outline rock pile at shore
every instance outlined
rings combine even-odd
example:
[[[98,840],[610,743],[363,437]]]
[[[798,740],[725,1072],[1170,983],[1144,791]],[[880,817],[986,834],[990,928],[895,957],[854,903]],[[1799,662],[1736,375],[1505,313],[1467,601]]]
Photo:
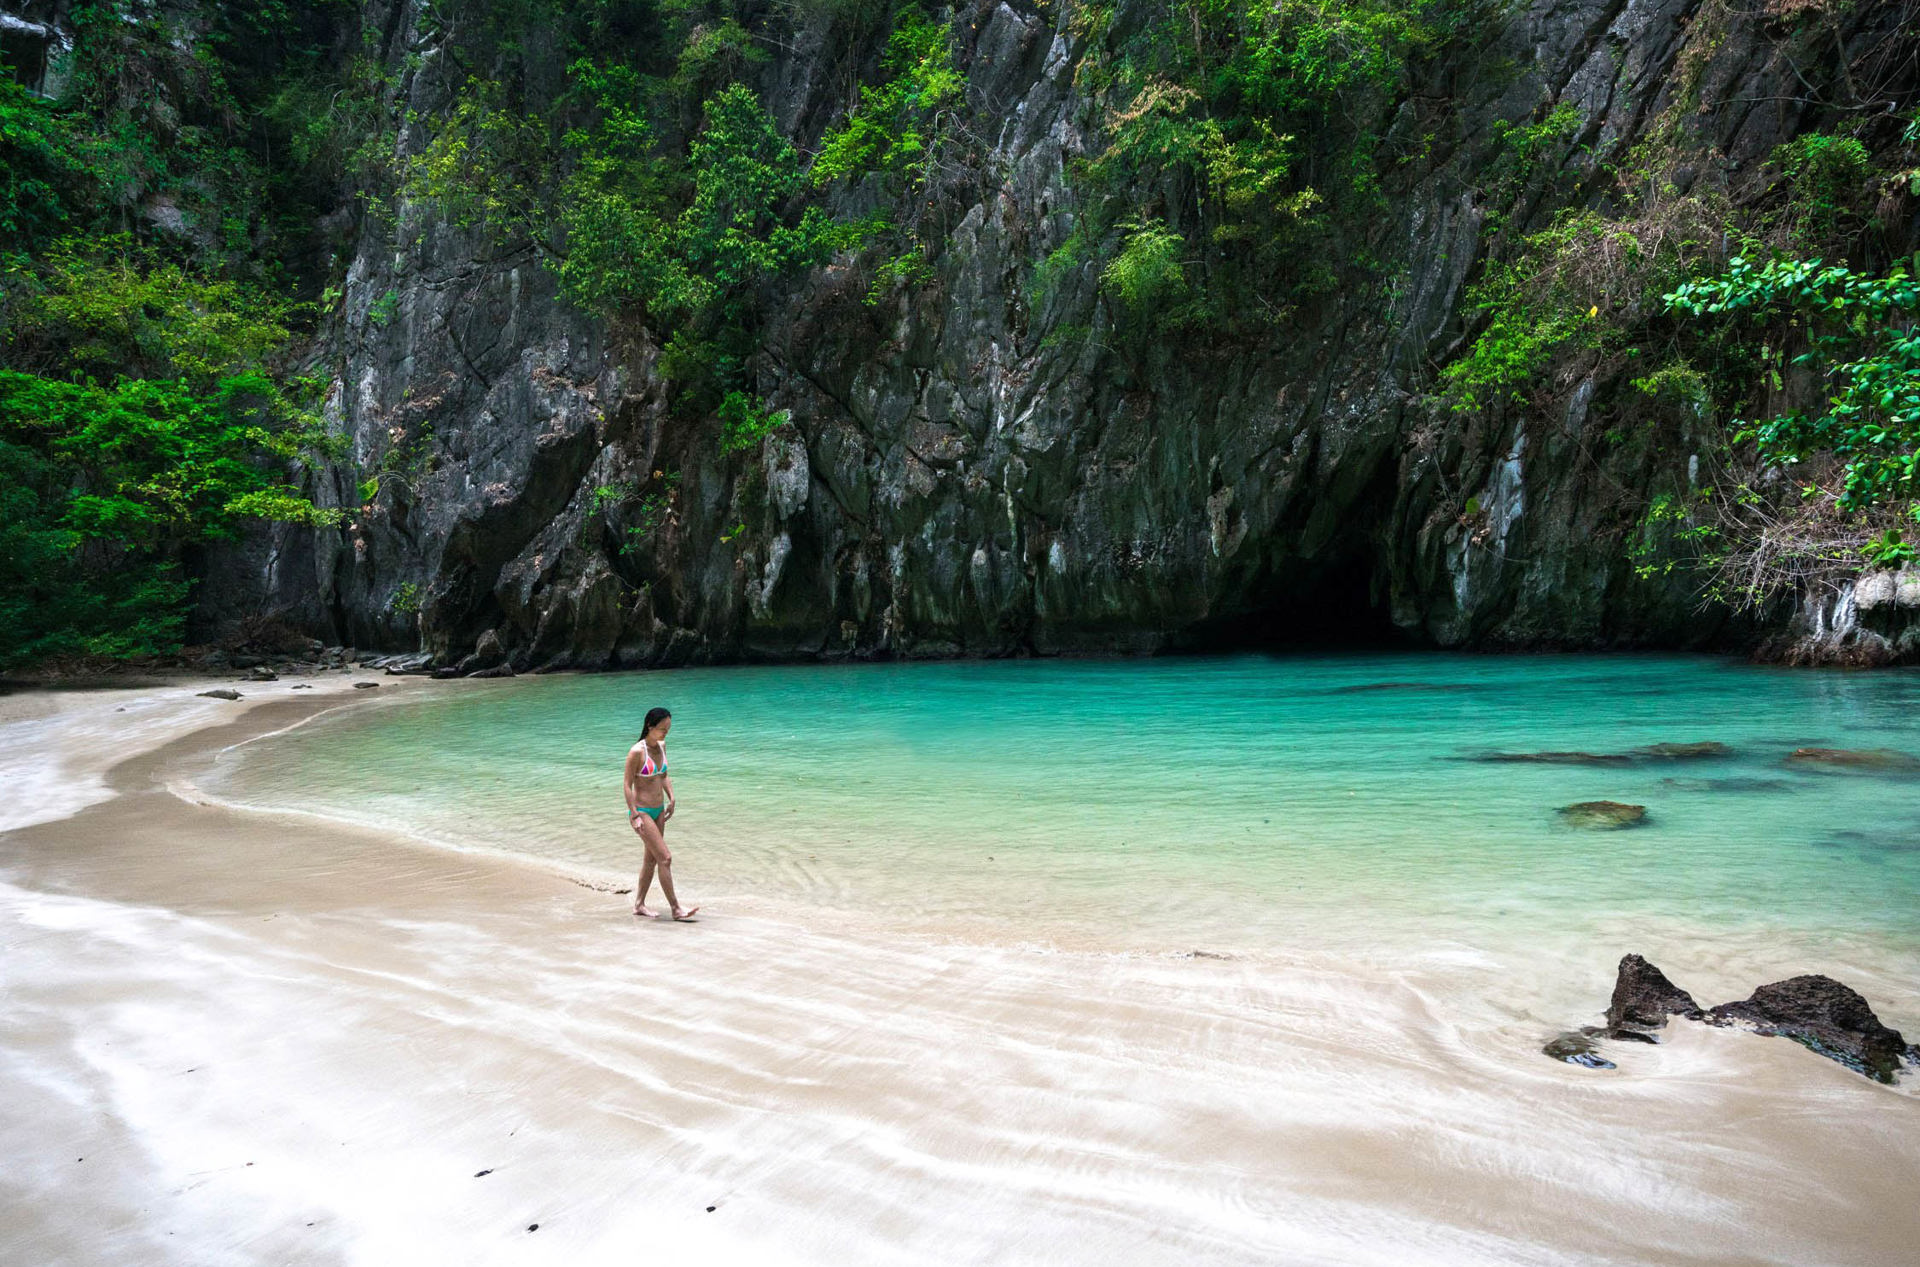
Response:
[[[1839,981],[1813,973],[1759,986],[1748,998],[1705,1009],[1644,957],[1630,953],[1621,959],[1604,1026],[1557,1035],[1542,1048],[1545,1054],[1570,1063],[1599,1068],[1614,1068],[1591,1040],[1597,1038],[1654,1043],[1670,1017],[1676,1015],[1710,1025],[1745,1029],[1763,1035],[1787,1037],[1878,1082],[1891,1084],[1906,1067],[1920,1062],[1920,1050],[1879,1020],[1863,996]]]

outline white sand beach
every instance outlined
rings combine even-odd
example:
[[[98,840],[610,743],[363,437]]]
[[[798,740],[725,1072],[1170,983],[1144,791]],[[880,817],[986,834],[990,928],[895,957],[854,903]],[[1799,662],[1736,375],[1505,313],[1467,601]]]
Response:
[[[195,697],[200,685],[10,697],[0,704],[0,769],[9,791],[0,865],[0,1262],[27,1264],[623,1263],[665,1254],[748,1263],[1449,1264],[1471,1263],[1908,1264],[1920,1259],[1920,1101],[1781,1041],[1681,1024],[1628,1070],[1589,1071],[1547,1061],[1522,1035],[1500,1051],[1462,1034],[1427,984],[1433,964],[1386,972],[1329,962],[1080,954],[818,926],[706,894],[700,923],[635,921],[625,898],[540,864],[434,849],[394,834],[198,803],[185,775],[216,749],[356,699],[343,676],[312,692],[265,686],[238,705]]]

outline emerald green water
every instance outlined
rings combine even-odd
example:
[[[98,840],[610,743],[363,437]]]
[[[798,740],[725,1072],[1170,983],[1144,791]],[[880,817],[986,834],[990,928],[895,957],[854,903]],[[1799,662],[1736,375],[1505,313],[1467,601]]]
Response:
[[[640,856],[618,790],[622,759],[648,706],[672,707],[671,764],[681,810],[669,828],[682,895],[705,905],[952,934],[1133,951],[1203,948],[1229,954],[1456,955],[1463,962],[1573,976],[1590,993],[1628,948],[1681,956],[1756,983],[1763,968],[1831,971],[1903,996],[1920,970],[1920,777],[1795,769],[1783,759],[1800,745],[1920,751],[1920,675],[1789,672],[1686,657],[1467,657],[1434,654],[733,668],[447,684],[345,710],[226,756],[206,787],[230,800],[398,827],[441,843],[538,855],[630,878]],[[1487,751],[1623,752],[1644,744],[1706,740],[1732,745],[1732,758],[1593,766],[1474,762]],[[1647,805],[1647,826],[1595,833],[1563,826],[1555,807],[1600,798]]]

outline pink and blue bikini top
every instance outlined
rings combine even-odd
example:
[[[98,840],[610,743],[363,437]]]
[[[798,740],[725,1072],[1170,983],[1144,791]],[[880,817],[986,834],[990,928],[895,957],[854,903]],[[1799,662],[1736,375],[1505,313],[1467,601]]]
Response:
[[[650,746],[644,739],[641,744],[643,755],[643,763],[636,773],[640,777],[648,777],[667,774],[668,766],[666,756],[663,749],[660,761],[656,767]]]

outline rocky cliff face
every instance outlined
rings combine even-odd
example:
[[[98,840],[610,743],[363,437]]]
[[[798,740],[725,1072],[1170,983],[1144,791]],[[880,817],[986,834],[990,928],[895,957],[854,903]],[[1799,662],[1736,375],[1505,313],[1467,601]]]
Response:
[[[1705,109],[1682,121],[1704,182],[1754,166],[1807,122],[1796,79],[1885,34],[1887,6],[1836,10],[1817,39],[1784,50],[1758,14],[1720,23],[1710,45],[1692,44],[1697,0],[1541,0],[1513,13],[1473,66],[1444,67],[1422,93],[1445,102],[1438,144],[1392,173],[1377,223],[1366,225],[1374,278],[1300,308],[1267,346],[1118,340],[1091,265],[1039,293],[1033,266],[1070,234],[1078,203],[1069,165],[1098,142],[1103,110],[1075,86],[1085,48],[1059,7],[978,0],[954,14],[969,129],[983,140],[978,168],[939,189],[952,229],[933,257],[933,281],[873,308],[852,268],[818,267],[778,296],[757,387],[792,419],[754,451],[723,458],[700,422],[679,415],[654,368],[663,331],[612,329],[565,306],[541,261],[415,205],[361,227],[340,307],[315,355],[332,380],[326,414],[350,439],[359,470],[388,466],[377,493],[341,532],[280,529],[209,567],[208,618],[271,607],[323,637],[367,647],[432,649],[445,663],[508,657],[518,668],[659,665],[734,658],[1127,651],[1329,632],[1453,647],[1742,646],[1768,629],[1699,607],[1684,577],[1637,577],[1626,538],[1650,495],[1689,484],[1694,438],[1684,423],[1656,442],[1620,438],[1624,385],[1568,364],[1542,394],[1552,406],[1454,413],[1430,401],[1435,374],[1473,330],[1462,292],[1484,254],[1489,213],[1541,217],[1551,208],[1491,205],[1487,130],[1565,102],[1579,124],[1547,158],[1598,198],[1591,152],[1630,146],[1673,101],[1676,60],[1691,48]],[[800,28],[762,78],[773,115],[805,144],[845,102],[825,71],[828,29]],[[398,110],[429,121],[447,106],[451,72],[430,43],[410,44],[417,0],[394,0],[384,15]],[[661,471],[680,478],[660,523],[635,549],[594,492]],[[323,504],[356,505],[358,472],[346,464],[314,474]]]

